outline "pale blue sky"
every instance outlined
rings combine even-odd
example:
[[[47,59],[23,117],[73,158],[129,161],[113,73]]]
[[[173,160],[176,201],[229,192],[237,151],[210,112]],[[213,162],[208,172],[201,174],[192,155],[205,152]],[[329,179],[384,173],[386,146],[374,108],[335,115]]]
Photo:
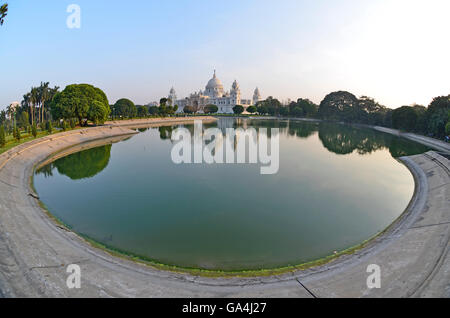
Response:
[[[245,98],[251,98],[255,86],[259,87],[264,98],[271,95],[281,99],[304,97],[319,103],[328,92],[347,89],[357,95],[370,95],[391,108],[414,103],[428,104],[434,96],[450,94],[450,18],[450,1],[446,0],[278,0],[229,0],[225,1],[205,0],[130,0],[126,1],[104,0],[10,0],[7,21],[0,29],[0,58],[1,62],[0,109],[17,100],[33,86],[45,81],[63,88],[70,83],[90,83],[103,89],[112,103],[125,96],[138,104],[148,103],[168,94],[170,87],[174,85],[179,98],[205,87],[215,68],[227,91],[235,78],[239,81]],[[68,29],[66,8],[70,3],[80,4],[82,24],[80,30]]]

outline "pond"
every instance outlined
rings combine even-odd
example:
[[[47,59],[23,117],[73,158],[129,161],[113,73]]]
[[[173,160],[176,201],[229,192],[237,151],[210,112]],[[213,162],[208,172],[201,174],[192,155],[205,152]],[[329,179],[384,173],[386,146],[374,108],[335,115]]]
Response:
[[[359,244],[384,230],[404,212],[414,193],[414,180],[408,169],[395,158],[424,152],[430,149],[414,142],[369,129],[329,123],[221,118],[217,123],[203,125],[222,129],[240,127],[279,128],[279,172],[271,175],[261,175],[259,164],[175,164],[171,159],[171,150],[175,143],[170,139],[175,126],[140,129],[140,133],[126,140],[78,152],[59,159],[38,169],[34,178],[34,184],[41,200],[52,214],[77,233],[118,251],[156,262],[180,267],[230,271],[268,269],[301,264],[319,259]],[[188,129],[193,130],[193,125],[184,125]]]

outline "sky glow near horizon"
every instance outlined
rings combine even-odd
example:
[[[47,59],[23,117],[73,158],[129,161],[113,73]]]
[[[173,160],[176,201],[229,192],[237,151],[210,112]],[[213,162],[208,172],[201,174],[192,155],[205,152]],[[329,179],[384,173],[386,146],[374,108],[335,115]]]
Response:
[[[0,110],[14,101],[20,101],[25,93],[42,81],[47,81],[62,88],[71,83],[90,83],[104,90],[111,104],[123,96],[139,104],[146,104],[167,95],[171,86],[175,88],[179,98],[186,97],[189,93],[203,89],[215,68],[227,91],[234,79],[238,80],[244,98],[251,98],[255,87],[259,87],[263,97],[273,96],[281,100],[308,98],[318,103],[331,91],[346,90],[358,96],[367,95],[392,108],[415,103],[428,105],[433,97],[450,94],[450,0],[342,0],[338,1],[286,0],[279,1],[255,0],[208,1],[204,0],[128,1],[124,5],[104,0],[36,1],[10,0],[8,16],[0,30],[1,87],[0,92]],[[68,29],[66,7],[73,2],[81,7],[81,30]]]

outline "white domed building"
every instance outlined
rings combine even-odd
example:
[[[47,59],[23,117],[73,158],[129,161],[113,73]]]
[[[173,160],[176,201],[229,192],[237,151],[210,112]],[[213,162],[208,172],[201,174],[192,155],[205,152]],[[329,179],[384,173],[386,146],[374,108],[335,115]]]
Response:
[[[230,91],[225,91],[222,82],[217,78],[215,70],[214,72],[213,78],[208,81],[204,91],[201,91],[190,94],[190,96],[180,100],[176,100],[175,104],[178,105],[177,113],[181,113],[184,111],[184,107],[191,106],[198,112],[203,112],[204,107],[208,105],[216,105],[218,108],[218,113],[229,114],[233,114],[233,107],[240,105],[244,107],[245,110],[249,105],[254,105],[262,99],[257,87],[252,101],[251,99],[242,99],[239,85],[236,80],[233,83]],[[174,88],[172,88],[169,95],[169,98],[176,96]]]

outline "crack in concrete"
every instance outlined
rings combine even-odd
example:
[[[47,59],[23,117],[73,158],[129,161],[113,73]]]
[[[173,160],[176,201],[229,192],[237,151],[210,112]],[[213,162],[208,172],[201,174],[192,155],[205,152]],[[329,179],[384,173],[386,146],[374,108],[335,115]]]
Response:
[[[301,282],[297,277],[296,281],[314,298],[318,298],[315,294],[302,283]]]
[[[449,222],[445,222],[433,224],[424,225],[412,227],[409,228],[411,229],[416,229],[429,227],[436,226],[445,225],[450,224],[450,220]]]

